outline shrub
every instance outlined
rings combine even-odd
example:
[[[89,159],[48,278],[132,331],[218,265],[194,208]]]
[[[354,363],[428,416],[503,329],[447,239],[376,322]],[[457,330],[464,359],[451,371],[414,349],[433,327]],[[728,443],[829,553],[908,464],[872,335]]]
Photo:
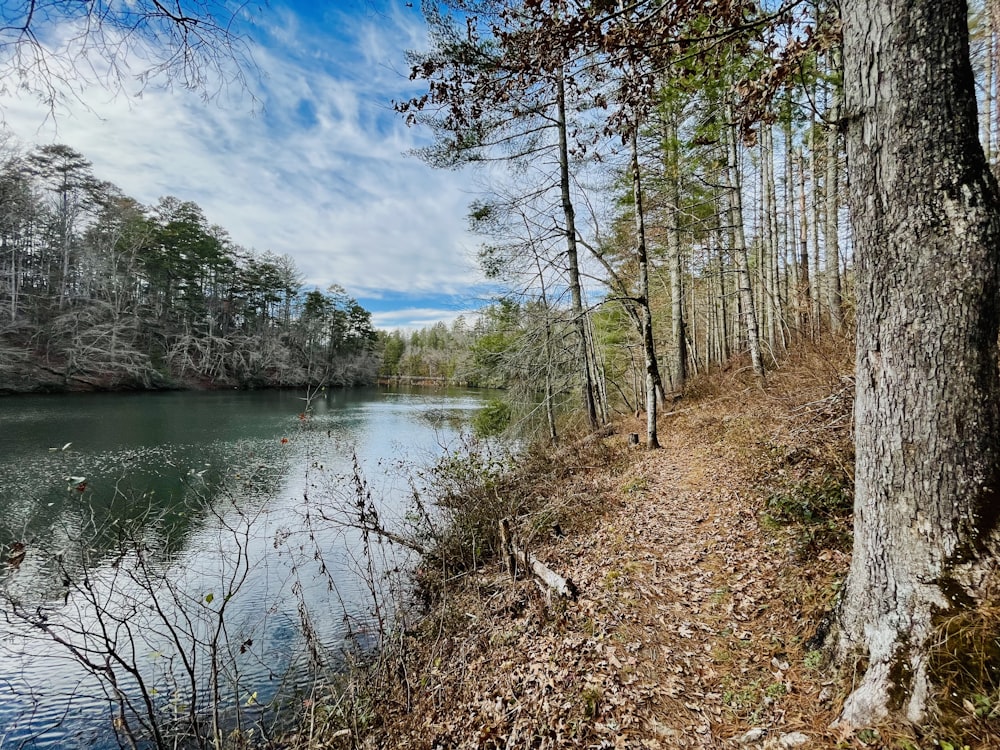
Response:
[[[832,475],[826,474],[818,480],[802,480],[771,494],[766,503],[767,512],[771,519],[780,524],[804,524],[819,523],[843,517],[851,512],[853,500],[850,487]]]

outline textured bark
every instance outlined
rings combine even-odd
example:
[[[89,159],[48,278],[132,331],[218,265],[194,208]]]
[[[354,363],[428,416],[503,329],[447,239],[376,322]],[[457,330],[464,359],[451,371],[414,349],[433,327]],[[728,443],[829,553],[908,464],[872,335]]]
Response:
[[[839,148],[840,88],[834,83],[830,93],[831,98],[828,114],[828,130],[826,136],[826,169],[825,192],[826,209],[825,238],[827,300],[832,332],[839,332],[843,324],[841,283],[839,265],[840,261],[839,244]],[[830,53],[830,72],[835,75],[840,68],[837,50],[833,49]]]
[[[839,614],[839,652],[842,659],[863,651],[868,661],[867,673],[843,706],[840,721],[847,726],[865,725],[890,714],[921,722],[934,698],[926,659],[936,616],[973,604],[984,565],[995,560],[1000,458],[1000,392],[997,368],[1000,217],[996,186],[978,139],[975,93],[968,46],[967,11],[963,0],[845,0],[843,7],[847,142],[857,281],[856,492],[854,554]]]

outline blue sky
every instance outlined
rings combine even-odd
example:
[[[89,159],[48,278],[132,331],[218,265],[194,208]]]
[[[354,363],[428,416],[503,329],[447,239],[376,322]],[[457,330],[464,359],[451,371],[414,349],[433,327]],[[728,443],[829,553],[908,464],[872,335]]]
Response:
[[[480,240],[466,232],[467,205],[475,196],[475,180],[469,173],[433,170],[406,153],[428,135],[408,128],[392,109],[392,101],[421,91],[420,84],[409,81],[404,51],[425,46],[425,30],[417,1],[353,0],[346,2],[274,2],[247,21],[253,55],[264,76],[250,81],[250,92],[232,90],[207,102],[200,92],[153,86],[113,95],[98,86],[80,85],[80,102],[69,97],[52,112],[34,97],[0,92],[0,113],[6,126],[25,144],[60,142],[75,148],[92,161],[95,174],[149,205],[165,194],[199,203],[210,221],[225,227],[240,246],[292,256],[310,286],[342,285],[372,312],[377,326],[410,328],[450,319],[482,304],[481,279],[473,257]]]

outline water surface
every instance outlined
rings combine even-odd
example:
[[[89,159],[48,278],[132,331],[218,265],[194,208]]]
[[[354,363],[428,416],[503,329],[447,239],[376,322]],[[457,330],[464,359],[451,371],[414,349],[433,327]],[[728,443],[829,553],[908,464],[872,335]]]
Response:
[[[308,402],[297,392],[190,392],[40,396],[0,399],[0,589],[14,601],[1,602],[4,632],[0,639],[0,748],[117,747],[110,726],[125,702],[152,695],[158,710],[186,716],[191,706],[223,704],[229,721],[252,721],[274,697],[307,692],[319,667],[330,668],[351,646],[373,646],[400,593],[389,586],[408,554],[358,530],[363,513],[379,512],[378,523],[400,529],[409,507],[411,468],[447,450],[482,399],[476,391],[386,390],[329,391]],[[116,697],[92,665],[111,650],[125,653],[136,674],[118,667],[121,691]],[[67,655],[70,647],[92,659],[88,669]],[[199,658],[193,665],[182,660],[183,645]]]

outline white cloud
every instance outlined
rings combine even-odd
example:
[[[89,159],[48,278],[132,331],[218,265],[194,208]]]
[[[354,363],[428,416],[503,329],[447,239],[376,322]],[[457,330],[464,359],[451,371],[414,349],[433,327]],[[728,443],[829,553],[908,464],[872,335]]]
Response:
[[[468,309],[460,310],[441,308],[410,308],[396,311],[372,314],[372,322],[376,328],[388,330],[401,330],[405,332],[410,332],[431,326],[438,322],[443,322],[450,327],[454,321],[460,317],[464,317],[470,326],[474,324],[478,314],[477,310]]]
[[[404,153],[418,144],[419,134],[409,130],[391,110],[391,99],[415,90],[405,76],[404,48],[422,43],[422,33],[414,15],[397,12],[384,15],[362,14],[352,20],[349,45],[333,40],[284,13],[269,22],[287,46],[260,47],[253,52],[266,76],[256,94],[264,108],[254,114],[248,96],[207,103],[193,91],[147,89],[139,98],[111,97],[96,88],[83,91],[90,109],[60,110],[52,121],[44,104],[3,95],[0,104],[7,126],[26,143],[63,142],[92,160],[95,173],[146,204],[168,194],[199,203],[211,222],[222,225],[240,245],[291,255],[308,282],[323,287],[336,282],[353,294],[380,290],[458,293],[480,279],[468,252],[478,243],[465,229],[468,178],[459,173],[435,171]],[[338,39],[344,39],[344,26],[338,26]]]

